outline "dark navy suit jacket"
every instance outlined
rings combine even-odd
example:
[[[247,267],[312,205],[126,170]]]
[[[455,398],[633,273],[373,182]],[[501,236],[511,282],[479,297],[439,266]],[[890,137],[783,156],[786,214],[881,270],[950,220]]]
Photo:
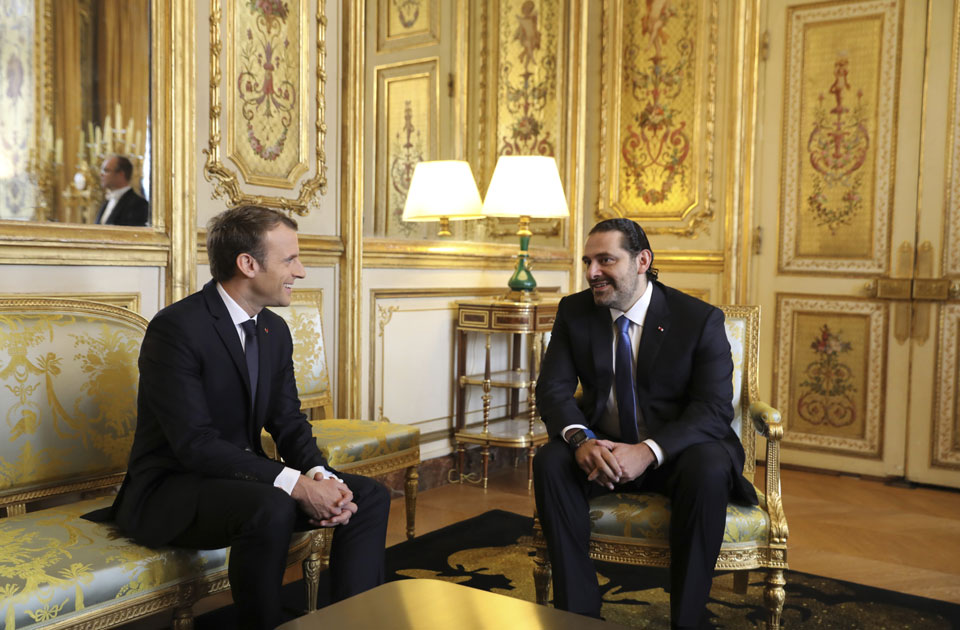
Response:
[[[636,366],[638,400],[650,437],[660,446],[667,461],[692,445],[710,441],[719,441],[728,453],[737,472],[733,496],[741,501],[756,504],[754,488],[740,475],[745,457],[741,442],[733,430],[732,383],[733,366],[730,347],[725,333],[723,313],[718,308],[655,281],[641,337]],[[551,436],[557,436],[564,427],[573,424],[582,424],[595,430],[602,418],[613,382],[613,330],[609,308],[595,305],[590,289],[566,297],[561,301],[536,388],[537,406]],[[582,397],[578,402],[574,397],[579,382],[582,387]]]
[[[131,189],[122,195],[108,218],[107,224],[111,225],[134,226],[144,226],[148,223],[149,203]],[[96,223],[100,223],[103,214],[106,208],[106,202],[101,206],[96,219]]]
[[[264,308],[257,317],[259,372],[255,408],[251,409],[247,368],[239,334],[212,280],[202,290],[158,312],[147,328],[139,359],[140,379],[137,426],[125,481],[114,504],[114,518],[122,530],[139,542],[153,546],[165,544],[182,532],[195,516],[198,495],[197,482],[203,476],[273,484],[284,465],[265,456],[260,443],[261,427],[270,432],[287,466],[303,471],[326,463],[315,443],[309,423],[301,412],[293,368],[291,335],[284,319]]]

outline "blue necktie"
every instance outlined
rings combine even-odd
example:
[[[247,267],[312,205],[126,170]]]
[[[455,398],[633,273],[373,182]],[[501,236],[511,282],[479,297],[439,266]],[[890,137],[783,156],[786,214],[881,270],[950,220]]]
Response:
[[[259,354],[256,327],[256,320],[250,319],[241,323],[243,329],[246,337],[245,346],[245,354],[250,383],[251,405],[254,403],[257,387],[259,364]]]
[[[629,335],[630,320],[623,314],[616,321],[618,332],[615,355],[615,376],[616,398],[619,412],[621,439],[624,443],[639,443],[638,424],[638,413],[636,391],[634,376],[634,365],[632,347]]]

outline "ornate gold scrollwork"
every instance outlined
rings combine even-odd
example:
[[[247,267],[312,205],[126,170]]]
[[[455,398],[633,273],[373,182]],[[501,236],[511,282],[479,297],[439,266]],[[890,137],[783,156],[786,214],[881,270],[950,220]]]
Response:
[[[203,150],[206,160],[203,172],[205,178],[213,183],[215,196],[226,198],[233,205],[245,203],[270,206],[301,215],[307,215],[309,205],[318,193],[325,194],[327,189],[325,146],[326,129],[324,100],[326,77],[326,35],[327,19],[323,0],[317,3],[317,28],[316,32],[317,50],[316,93],[316,156],[314,177],[302,183],[297,199],[250,194],[242,192],[237,174],[221,162],[220,149],[221,140],[220,123],[222,111],[220,93],[222,78],[220,63],[222,47],[220,22],[222,13],[221,0],[211,0],[209,25],[210,33],[210,134],[207,148]]]

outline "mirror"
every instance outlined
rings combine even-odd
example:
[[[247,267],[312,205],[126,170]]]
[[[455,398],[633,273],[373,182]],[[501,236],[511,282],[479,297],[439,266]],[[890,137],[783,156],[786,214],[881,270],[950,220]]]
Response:
[[[151,171],[150,76],[150,0],[37,0],[5,4],[9,8],[0,14],[0,219],[27,221],[142,226],[150,224]]]

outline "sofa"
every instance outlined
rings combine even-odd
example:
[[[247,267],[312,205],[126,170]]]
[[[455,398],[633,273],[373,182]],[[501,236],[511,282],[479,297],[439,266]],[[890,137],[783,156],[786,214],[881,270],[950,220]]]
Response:
[[[44,628],[108,628],[158,613],[172,614],[172,628],[186,630],[193,627],[192,607],[200,598],[228,589],[227,568],[229,549],[198,551],[170,548],[152,549],[135,544],[109,523],[95,523],[81,518],[84,513],[109,505],[123,476],[135,429],[138,380],[137,361],[147,321],[126,309],[99,303],[64,299],[0,299],[0,405],[4,432],[0,441],[0,507],[6,514],[0,518],[0,618],[5,630]],[[310,533],[293,538],[288,563],[299,563],[314,552]]]

